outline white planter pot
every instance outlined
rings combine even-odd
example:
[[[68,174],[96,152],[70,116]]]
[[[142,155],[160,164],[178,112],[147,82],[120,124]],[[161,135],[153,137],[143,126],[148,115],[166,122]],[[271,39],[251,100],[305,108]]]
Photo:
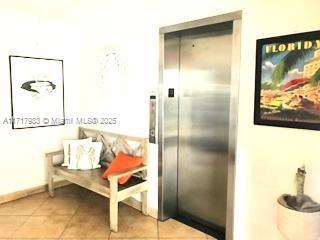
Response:
[[[300,212],[293,210],[287,208],[283,206],[277,201],[277,226],[280,231],[286,239],[293,240],[320,240],[320,212],[308,213],[304,212]]]

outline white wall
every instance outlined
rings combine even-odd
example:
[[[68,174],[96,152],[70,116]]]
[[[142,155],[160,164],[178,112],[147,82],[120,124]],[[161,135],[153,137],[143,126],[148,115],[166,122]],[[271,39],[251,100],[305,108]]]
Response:
[[[320,201],[320,188],[316,188],[320,171],[319,150],[317,142],[320,133],[316,131],[260,126],[253,125],[254,86],[255,76],[255,45],[256,39],[319,29],[318,24],[320,19],[317,8],[319,3],[315,0],[299,1],[218,1],[208,0],[186,1],[178,0],[146,1],[140,0],[132,1],[119,0],[107,2],[99,1],[82,2],[81,10],[85,15],[82,19],[81,25],[86,33],[85,43],[82,54],[83,65],[81,74],[84,86],[82,96],[87,96],[82,104],[84,112],[103,113],[113,116],[119,117],[119,124],[115,126],[107,126],[111,130],[146,136],[148,127],[148,93],[156,88],[158,77],[158,27],[216,15],[237,10],[243,10],[243,14],[241,71],[237,163],[236,198],[235,217],[235,239],[248,239],[271,240],[282,239],[276,227],[276,199],[283,193],[294,193],[294,179],[296,168],[305,163],[307,168],[306,193],[311,195],[315,200]],[[100,93],[98,70],[98,65],[104,50],[109,47],[120,49],[127,60],[127,75],[125,82],[127,88],[110,93]],[[152,190],[150,201],[152,207],[157,207],[157,154],[155,146],[151,153]]]
[[[244,10],[242,40],[242,57],[239,119],[237,177],[237,206],[236,210],[239,215],[236,221],[239,225],[236,227],[239,234],[237,239],[282,239],[276,227],[276,199],[283,193],[295,194],[295,184],[294,180],[296,169],[305,162],[308,174],[304,191],[320,203],[320,190],[317,183],[319,181],[320,163],[318,159],[319,149],[317,145],[318,131],[261,126],[253,125],[254,74],[255,60],[255,39],[315,30],[319,30],[319,24],[320,17],[315,7],[319,5],[318,1],[273,1],[251,1],[245,4]]]
[[[1,1],[0,6],[0,80],[0,134],[1,138],[0,177],[0,195],[6,194],[42,185],[46,183],[46,172],[44,156],[44,152],[61,149],[61,140],[64,138],[76,137],[76,128],[73,126],[63,126],[16,130],[11,130],[11,125],[3,124],[4,119],[11,116],[11,105],[9,63],[8,55],[18,55],[36,57],[64,59],[65,105],[66,116],[75,115],[79,108],[79,47],[79,43],[74,39],[79,39],[79,32],[77,26],[67,18],[68,15],[63,11],[70,7],[69,5],[56,2],[54,6],[40,1]]]

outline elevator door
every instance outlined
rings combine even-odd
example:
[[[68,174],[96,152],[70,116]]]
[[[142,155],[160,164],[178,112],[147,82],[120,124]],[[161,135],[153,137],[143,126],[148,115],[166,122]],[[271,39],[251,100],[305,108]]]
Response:
[[[231,62],[232,28],[224,28],[206,32],[188,32],[180,36],[179,83],[178,139],[178,214],[189,219],[214,228],[225,228],[226,222],[227,187],[227,171],[229,120],[230,81],[231,75]]]

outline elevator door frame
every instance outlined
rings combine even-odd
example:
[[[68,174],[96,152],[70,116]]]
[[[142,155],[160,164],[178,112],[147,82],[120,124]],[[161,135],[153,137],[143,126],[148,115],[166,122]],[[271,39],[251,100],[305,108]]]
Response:
[[[166,140],[164,134],[164,94],[168,93],[163,84],[164,70],[164,43],[166,34],[172,34],[186,30],[200,28],[212,25],[231,21],[233,26],[232,37],[232,58],[231,73],[230,96],[229,123],[229,135],[228,158],[227,208],[226,219],[226,240],[233,240],[234,208],[235,169],[236,159],[237,128],[238,106],[238,96],[240,73],[240,50],[241,26],[242,12],[238,11],[234,12],[207,18],[183,23],[160,28],[159,35],[159,78],[158,101],[158,218],[161,220],[165,220],[171,217],[172,213],[177,206],[174,194],[175,194],[169,179],[164,178],[164,173],[172,163],[166,161],[164,157],[164,145]]]

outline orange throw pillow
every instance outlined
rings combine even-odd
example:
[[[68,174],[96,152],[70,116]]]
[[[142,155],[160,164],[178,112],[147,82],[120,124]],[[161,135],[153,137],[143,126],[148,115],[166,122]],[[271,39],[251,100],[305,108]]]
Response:
[[[120,151],[118,155],[116,157],[111,163],[107,169],[104,173],[102,177],[106,179],[107,179],[109,175],[122,172],[130,169],[136,167],[140,166],[143,162],[143,158],[141,157],[131,156],[126,154],[121,151]],[[123,184],[125,183],[131,178],[132,174],[129,174],[118,179],[119,184]]]

